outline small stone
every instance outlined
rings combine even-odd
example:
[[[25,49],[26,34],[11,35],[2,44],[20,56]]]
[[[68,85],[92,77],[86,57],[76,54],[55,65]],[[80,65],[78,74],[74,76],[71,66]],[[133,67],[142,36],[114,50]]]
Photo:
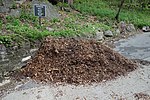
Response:
[[[0,82],[0,87],[5,85],[11,82],[9,81],[11,80],[3,80],[1,84]]]
[[[31,56],[27,56],[29,57],[22,58],[21,62],[25,62],[29,60],[30,58],[31,60]]]
[[[96,32],[95,38],[97,39],[95,40],[102,40],[104,36],[103,32],[98,32],[100,31]]]
[[[108,30],[109,31],[105,31],[104,34],[106,37],[112,37],[113,35],[112,31]]]
[[[115,34],[118,34],[116,35],[120,34],[120,30],[118,29],[116,29],[115,32]]]
[[[128,24],[130,25],[127,25],[126,29],[128,32],[132,32],[136,30],[133,24]]]
[[[150,27],[148,26],[143,26],[142,30],[145,32],[150,32]]]
[[[5,7],[10,8],[12,7],[15,2],[13,1],[15,0],[3,0],[3,3]]]
[[[4,6],[0,6],[0,13],[8,13],[9,12],[9,8],[8,8]]]
[[[21,5],[27,0],[18,0],[14,2],[16,2],[16,3]]]
[[[47,27],[45,28],[49,31],[54,31],[54,29],[49,27]]]
[[[126,23],[122,21],[121,21],[119,25],[120,32],[124,34],[126,33]]]
[[[39,95],[37,95],[36,98],[39,99],[42,97]]]
[[[9,14],[10,16],[19,17],[21,14],[21,10],[19,9],[11,9],[11,10]]]
[[[64,8],[64,11],[69,12],[71,12],[71,9],[69,8]]]
[[[33,53],[37,51],[39,49],[32,49],[31,48],[30,53]]]
[[[145,31],[147,30],[146,26],[143,26],[142,30]]]

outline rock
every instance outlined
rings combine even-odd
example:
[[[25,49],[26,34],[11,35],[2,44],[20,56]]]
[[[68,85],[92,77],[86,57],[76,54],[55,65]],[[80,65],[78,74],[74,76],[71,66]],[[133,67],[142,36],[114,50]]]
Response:
[[[26,0],[17,0],[15,1],[17,5],[18,4],[22,5]]]
[[[33,6],[35,4],[39,4],[46,5],[46,18],[50,19],[59,18],[59,16],[58,12],[52,4],[48,2],[43,2],[45,1],[41,2],[43,1],[33,0],[32,2]],[[33,11],[33,10],[32,9],[32,11]]]
[[[109,31],[105,31],[104,34],[106,37],[112,37],[113,35],[112,31],[108,30]]]
[[[150,27],[148,26],[143,26],[142,30],[144,31],[142,32],[150,32]]]
[[[104,35],[103,32],[98,32],[100,31],[96,32],[95,38],[97,39],[95,40],[103,40]]]
[[[19,17],[21,14],[21,10],[19,9],[11,9],[11,10],[9,14],[10,16]]]
[[[22,58],[21,62],[25,62],[29,60],[30,58],[31,60],[31,56],[27,56],[29,57]]]
[[[33,58],[38,50],[38,48],[34,48],[36,49],[31,49],[30,52],[31,56],[33,56]]]
[[[39,49],[32,49],[31,48],[30,53],[33,53],[37,51]]]
[[[136,30],[133,24],[130,24],[126,26],[126,30],[129,32],[132,32]]]
[[[6,51],[6,47],[2,44],[0,44],[0,52]]]
[[[54,29],[49,27],[47,27],[45,28],[49,31],[54,31]]]
[[[5,13],[9,12],[9,8],[8,8],[4,6],[0,6],[0,13]]]
[[[2,45],[0,45],[0,62],[3,62],[8,61],[7,56],[6,58],[7,54],[6,51],[6,47]]]
[[[143,26],[142,30],[145,31],[147,30],[146,26]]]
[[[9,81],[11,80],[2,80],[4,81],[0,82],[0,87],[5,85],[11,82]]]
[[[120,34],[120,30],[118,29],[116,29],[115,32],[116,34]]]
[[[14,0],[3,0],[3,3],[6,8],[12,8],[15,3]]]
[[[121,21],[119,25],[120,32],[124,34],[126,33],[126,23],[122,21]]]
[[[71,12],[71,9],[69,8],[64,8],[64,11],[69,12]]]

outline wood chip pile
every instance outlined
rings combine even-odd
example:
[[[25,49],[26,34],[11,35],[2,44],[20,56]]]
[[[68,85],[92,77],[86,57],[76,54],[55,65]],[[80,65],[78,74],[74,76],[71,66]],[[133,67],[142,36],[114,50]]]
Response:
[[[33,79],[38,80],[44,82],[53,82],[51,83],[62,82],[72,84],[83,84],[96,82],[100,82],[106,80],[114,79],[119,76],[124,75],[136,69],[137,65],[130,60],[124,57],[118,53],[109,48],[109,47],[105,46],[101,43],[94,40],[77,39],[71,38],[57,38],[47,37],[43,42],[37,53],[33,59],[28,63],[26,67],[21,70],[22,75],[26,77],[30,77]]]

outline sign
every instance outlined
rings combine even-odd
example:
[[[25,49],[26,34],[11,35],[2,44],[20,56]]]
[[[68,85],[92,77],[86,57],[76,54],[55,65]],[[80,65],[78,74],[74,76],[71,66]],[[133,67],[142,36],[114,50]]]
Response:
[[[44,17],[46,16],[46,5],[38,4],[34,4],[34,14],[35,16]]]

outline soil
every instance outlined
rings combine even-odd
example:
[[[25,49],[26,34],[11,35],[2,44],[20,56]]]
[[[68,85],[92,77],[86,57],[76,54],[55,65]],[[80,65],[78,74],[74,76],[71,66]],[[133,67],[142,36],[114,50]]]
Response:
[[[25,68],[21,69],[21,74],[25,77],[29,77],[35,80],[41,81],[44,82],[53,82],[51,83],[62,82],[72,84],[82,84],[105,81],[117,78],[118,76],[125,75],[129,72],[133,71],[138,67],[135,63],[116,52],[114,51],[110,48],[101,43],[96,41],[97,40],[78,39],[72,38],[57,38],[47,37],[43,42],[40,47],[40,48],[35,56],[32,60],[28,62],[27,66]]]

